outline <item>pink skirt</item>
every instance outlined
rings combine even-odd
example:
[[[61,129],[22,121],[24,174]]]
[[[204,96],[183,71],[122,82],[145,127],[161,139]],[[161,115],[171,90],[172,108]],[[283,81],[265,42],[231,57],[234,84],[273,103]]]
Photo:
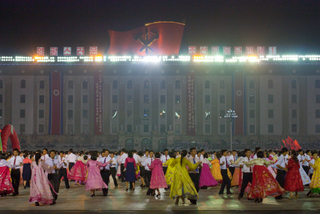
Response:
[[[77,161],[76,163],[71,169],[68,174],[68,179],[74,180],[77,181],[84,181],[86,180],[87,172],[87,166],[82,163],[84,162],[80,161]]]
[[[218,183],[214,178],[211,173],[211,171],[208,165],[209,164],[204,163],[202,168],[200,177],[199,186],[200,187],[206,186],[207,187],[213,187],[218,185]]]

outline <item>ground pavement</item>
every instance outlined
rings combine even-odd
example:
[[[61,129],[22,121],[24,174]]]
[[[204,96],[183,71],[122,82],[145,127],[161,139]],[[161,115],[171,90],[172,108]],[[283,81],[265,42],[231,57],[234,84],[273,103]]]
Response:
[[[301,194],[299,199],[289,200],[287,195],[283,200],[276,200],[272,197],[267,198],[260,204],[246,199],[238,200],[237,197],[239,192],[237,187],[232,188],[234,195],[218,195],[219,187],[204,189],[200,189],[198,205],[191,205],[187,199],[185,204],[179,203],[179,205],[175,205],[173,200],[169,198],[169,191],[161,190],[161,195],[158,199],[154,196],[146,196],[147,188],[139,188],[140,182],[138,180],[135,191],[125,191],[125,183],[120,183],[119,187],[115,188],[112,182],[109,186],[109,192],[108,196],[104,197],[101,191],[97,191],[95,197],[90,197],[90,192],[85,192],[85,186],[80,186],[71,181],[71,188],[67,190],[61,182],[57,204],[51,206],[49,205],[36,207],[33,203],[28,203],[29,193],[29,188],[25,189],[20,185],[20,196],[14,196],[10,195],[6,197],[0,197],[0,213],[13,213],[17,212],[22,213],[44,213],[48,214],[53,213],[79,213],[92,212],[115,213],[144,213],[148,214],[165,213],[182,213],[186,214],[207,213],[212,213],[213,209],[215,213],[260,213],[258,214],[269,213],[277,214],[286,213],[319,213],[320,209],[320,197],[318,194],[308,199],[306,195],[309,189],[308,188]]]

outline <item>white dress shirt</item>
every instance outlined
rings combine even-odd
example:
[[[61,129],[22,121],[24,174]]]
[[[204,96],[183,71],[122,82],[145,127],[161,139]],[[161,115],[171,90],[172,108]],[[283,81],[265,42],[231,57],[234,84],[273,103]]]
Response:
[[[20,165],[23,161],[21,157],[19,156],[14,156],[10,158],[8,162],[11,164],[13,169],[20,169],[21,167]]]
[[[134,152],[133,157],[136,163],[138,163],[138,161],[140,157],[140,156],[135,153]]]
[[[12,168],[12,164],[11,164],[7,161],[3,159],[1,159],[0,162],[0,167],[2,167],[6,166],[10,168]]]
[[[61,158],[60,163],[61,167],[63,168],[67,168],[68,167],[68,163],[66,157],[62,157],[64,158]]]
[[[67,160],[69,163],[75,163],[77,160],[77,156],[74,154],[72,153],[68,155]]]
[[[239,161],[239,165],[243,166],[242,168],[242,172],[245,173],[252,173],[253,171],[253,166],[249,167],[248,167],[244,164],[254,159],[250,158],[252,157],[247,158],[249,157],[245,157],[243,158]]]
[[[227,165],[230,166],[230,162],[228,158],[229,157],[223,156],[220,158],[220,164],[225,163],[222,165],[220,165],[220,169],[225,170],[228,168]]]
[[[125,164],[125,161],[128,156],[128,154],[127,153],[123,153],[121,156],[120,160],[121,164]]]
[[[308,167],[309,166],[309,162],[307,162],[311,160],[309,159],[311,159],[309,155],[305,154],[306,155],[302,156],[302,160],[304,161],[303,166],[307,166]]]
[[[170,159],[170,156],[168,155],[162,155],[160,159],[163,164],[168,160]],[[166,167],[168,166],[163,166]]]
[[[60,168],[61,168],[60,163],[58,159],[52,159],[49,157],[45,159],[45,163],[51,167],[57,166],[55,167]],[[56,172],[54,169],[51,174],[54,174]]]
[[[117,165],[117,161],[115,157],[111,158],[110,162],[111,160],[110,168],[115,168]]]
[[[279,165],[284,168],[286,168],[286,157],[281,154],[279,158],[278,159],[277,164],[276,162],[276,167],[278,170],[282,170],[284,169],[280,169],[277,165]]]
[[[109,157],[103,157],[99,159],[99,162],[104,163],[106,163],[110,161],[112,159]],[[103,169],[107,170],[110,170],[110,164],[108,164],[108,165],[104,167],[100,167],[100,170],[105,170]]]
[[[310,167],[309,172],[311,174],[315,173],[314,172],[314,168],[312,167]],[[311,159],[313,160],[310,160],[309,164],[310,163],[314,165],[315,163],[315,159]]]
[[[49,159],[49,155],[47,154],[43,156],[41,156],[41,160],[45,161],[48,157]]]
[[[148,166],[148,165],[152,166],[151,165],[154,160],[154,158],[149,158],[151,157],[147,158],[146,158],[142,164],[145,168],[145,170],[150,171],[151,171]]]

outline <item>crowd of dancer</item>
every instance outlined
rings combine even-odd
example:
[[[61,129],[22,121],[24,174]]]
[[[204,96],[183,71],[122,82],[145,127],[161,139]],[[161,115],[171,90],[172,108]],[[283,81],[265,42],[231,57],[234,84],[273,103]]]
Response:
[[[306,196],[311,197],[316,193],[320,193],[320,160],[318,151],[288,151],[285,147],[280,151],[263,151],[258,147],[253,151],[246,149],[242,151],[235,151],[207,152],[203,150],[198,151],[194,148],[188,150],[169,152],[166,148],[162,153],[149,150],[142,152],[122,150],[118,152],[112,152],[108,150],[87,152],[86,151],[74,153],[72,149],[67,152],[43,149],[35,152],[25,151],[21,152],[16,149],[12,152],[4,153],[0,152],[0,193],[2,197],[12,194],[14,196],[19,195],[19,186],[22,180],[23,188],[30,188],[29,202],[38,206],[42,204],[56,204],[59,193],[60,181],[64,181],[66,190],[70,188],[70,181],[74,181],[78,185],[85,185],[85,189],[91,193],[91,197],[95,196],[97,190],[101,190],[104,196],[108,195],[110,176],[113,180],[114,188],[118,188],[118,182],[126,182],[126,191],[134,191],[136,181],[141,180],[140,188],[147,188],[146,194],[157,197],[161,195],[159,188],[170,192],[170,197],[174,199],[177,205],[180,201],[185,204],[185,199],[189,200],[191,204],[197,204],[199,190],[221,185],[219,194],[233,194],[230,187],[239,186],[239,201],[247,193],[247,199],[260,203],[268,196],[273,196],[278,200],[283,198],[284,193],[289,193],[289,199],[295,199],[299,197],[298,192],[302,192],[306,188],[311,189]]]

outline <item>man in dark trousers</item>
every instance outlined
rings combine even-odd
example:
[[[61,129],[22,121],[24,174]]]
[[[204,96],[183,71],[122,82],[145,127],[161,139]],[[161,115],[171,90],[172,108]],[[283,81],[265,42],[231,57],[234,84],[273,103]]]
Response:
[[[14,188],[13,196],[19,195],[19,190],[20,174],[20,169],[23,164],[23,160],[22,159],[19,155],[19,151],[18,149],[14,149],[13,152],[13,157],[10,158],[8,162],[12,165],[11,175],[13,188]]]
[[[198,168],[194,170],[190,170],[189,168],[188,172],[191,179],[194,184],[194,185],[198,193],[199,191],[199,181],[200,179],[199,168]],[[195,149],[194,147],[190,149],[190,155],[188,159],[191,163],[196,164],[194,163],[200,162],[200,158],[196,156],[198,155],[197,154],[196,147]],[[190,204],[197,204],[197,200],[192,198],[191,198],[188,200],[192,203]]]
[[[277,170],[277,174],[276,179],[282,188],[284,187],[285,177],[287,171],[288,171],[286,167],[287,161],[287,157],[286,157],[288,153],[288,149],[286,148],[282,148],[281,153],[276,164]],[[281,194],[280,196],[275,197],[275,199],[281,199],[283,198]]]
[[[62,151],[60,151],[60,155],[61,167],[59,171],[59,179],[60,181],[63,176],[65,184],[66,189],[69,189],[70,188],[69,183],[69,181],[67,177],[67,170],[68,164],[67,160],[65,156],[66,154]]]
[[[154,152],[150,150],[149,153],[149,157],[147,158],[146,159],[143,164],[145,168],[146,182],[147,187],[149,187],[146,195],[154,195],[153,191],[154,190],[150,188],[150,184],[152,172],[151,171],[149,168],[154,160],[153,153]]]
[[[253,165],[252,167],[248,167],[244,164],[252,160],[251,155],[252,157],[252,153],[250,149],[245,149],[245,153],[246,157],[245,157],[241,160],[239,164],[241,169],[242,169],[243,175],[243,179],[240,192],[238,198],[239,200],[243,197],[244,193],[245,190],[249,182],[252,183],[252,179]]]
[[[225,186],[227,186],[227,194],[232,194],[232,192],[230,190],[231,185],[231,181],[228,175],[228,173],[227,169],[229,168],[230,162],[227,157],[227,150],[223,150],[221,151],[222,157],[220,159],[220,164],[221,174],[223,178],[223,182],[220,189],[219,194],[223,194],[224,192]]]
[[[59,193],[60,180],[59,179],[59,170],[61,165],[59,160],[55,158],[56,152],[53,150],[51,150],[49,156],[51,157],[47,158],[46,157],[45,163],[51,167],[53,167],[53,171],[52,172],[48,174],[48,179],[52,185],[54,189],[54,191],[51,189],[52,194],[54,199],[52,204],[55,204],[57,200],[58,196],[57,193]]]
[[[104,182],[108,185],[109,181],[110,173],[110,164],[104,167],[100,167],[100,173],[102,178]],[[109,152],[108,150],[104,150],[101,152],[101,156],[102,156],[98,161],[102,163],[106,163],[110,161],[112,159],[109,156]],[[106,196],[107,196],[108,192],[108,188],[103,188],[103,195]]]

